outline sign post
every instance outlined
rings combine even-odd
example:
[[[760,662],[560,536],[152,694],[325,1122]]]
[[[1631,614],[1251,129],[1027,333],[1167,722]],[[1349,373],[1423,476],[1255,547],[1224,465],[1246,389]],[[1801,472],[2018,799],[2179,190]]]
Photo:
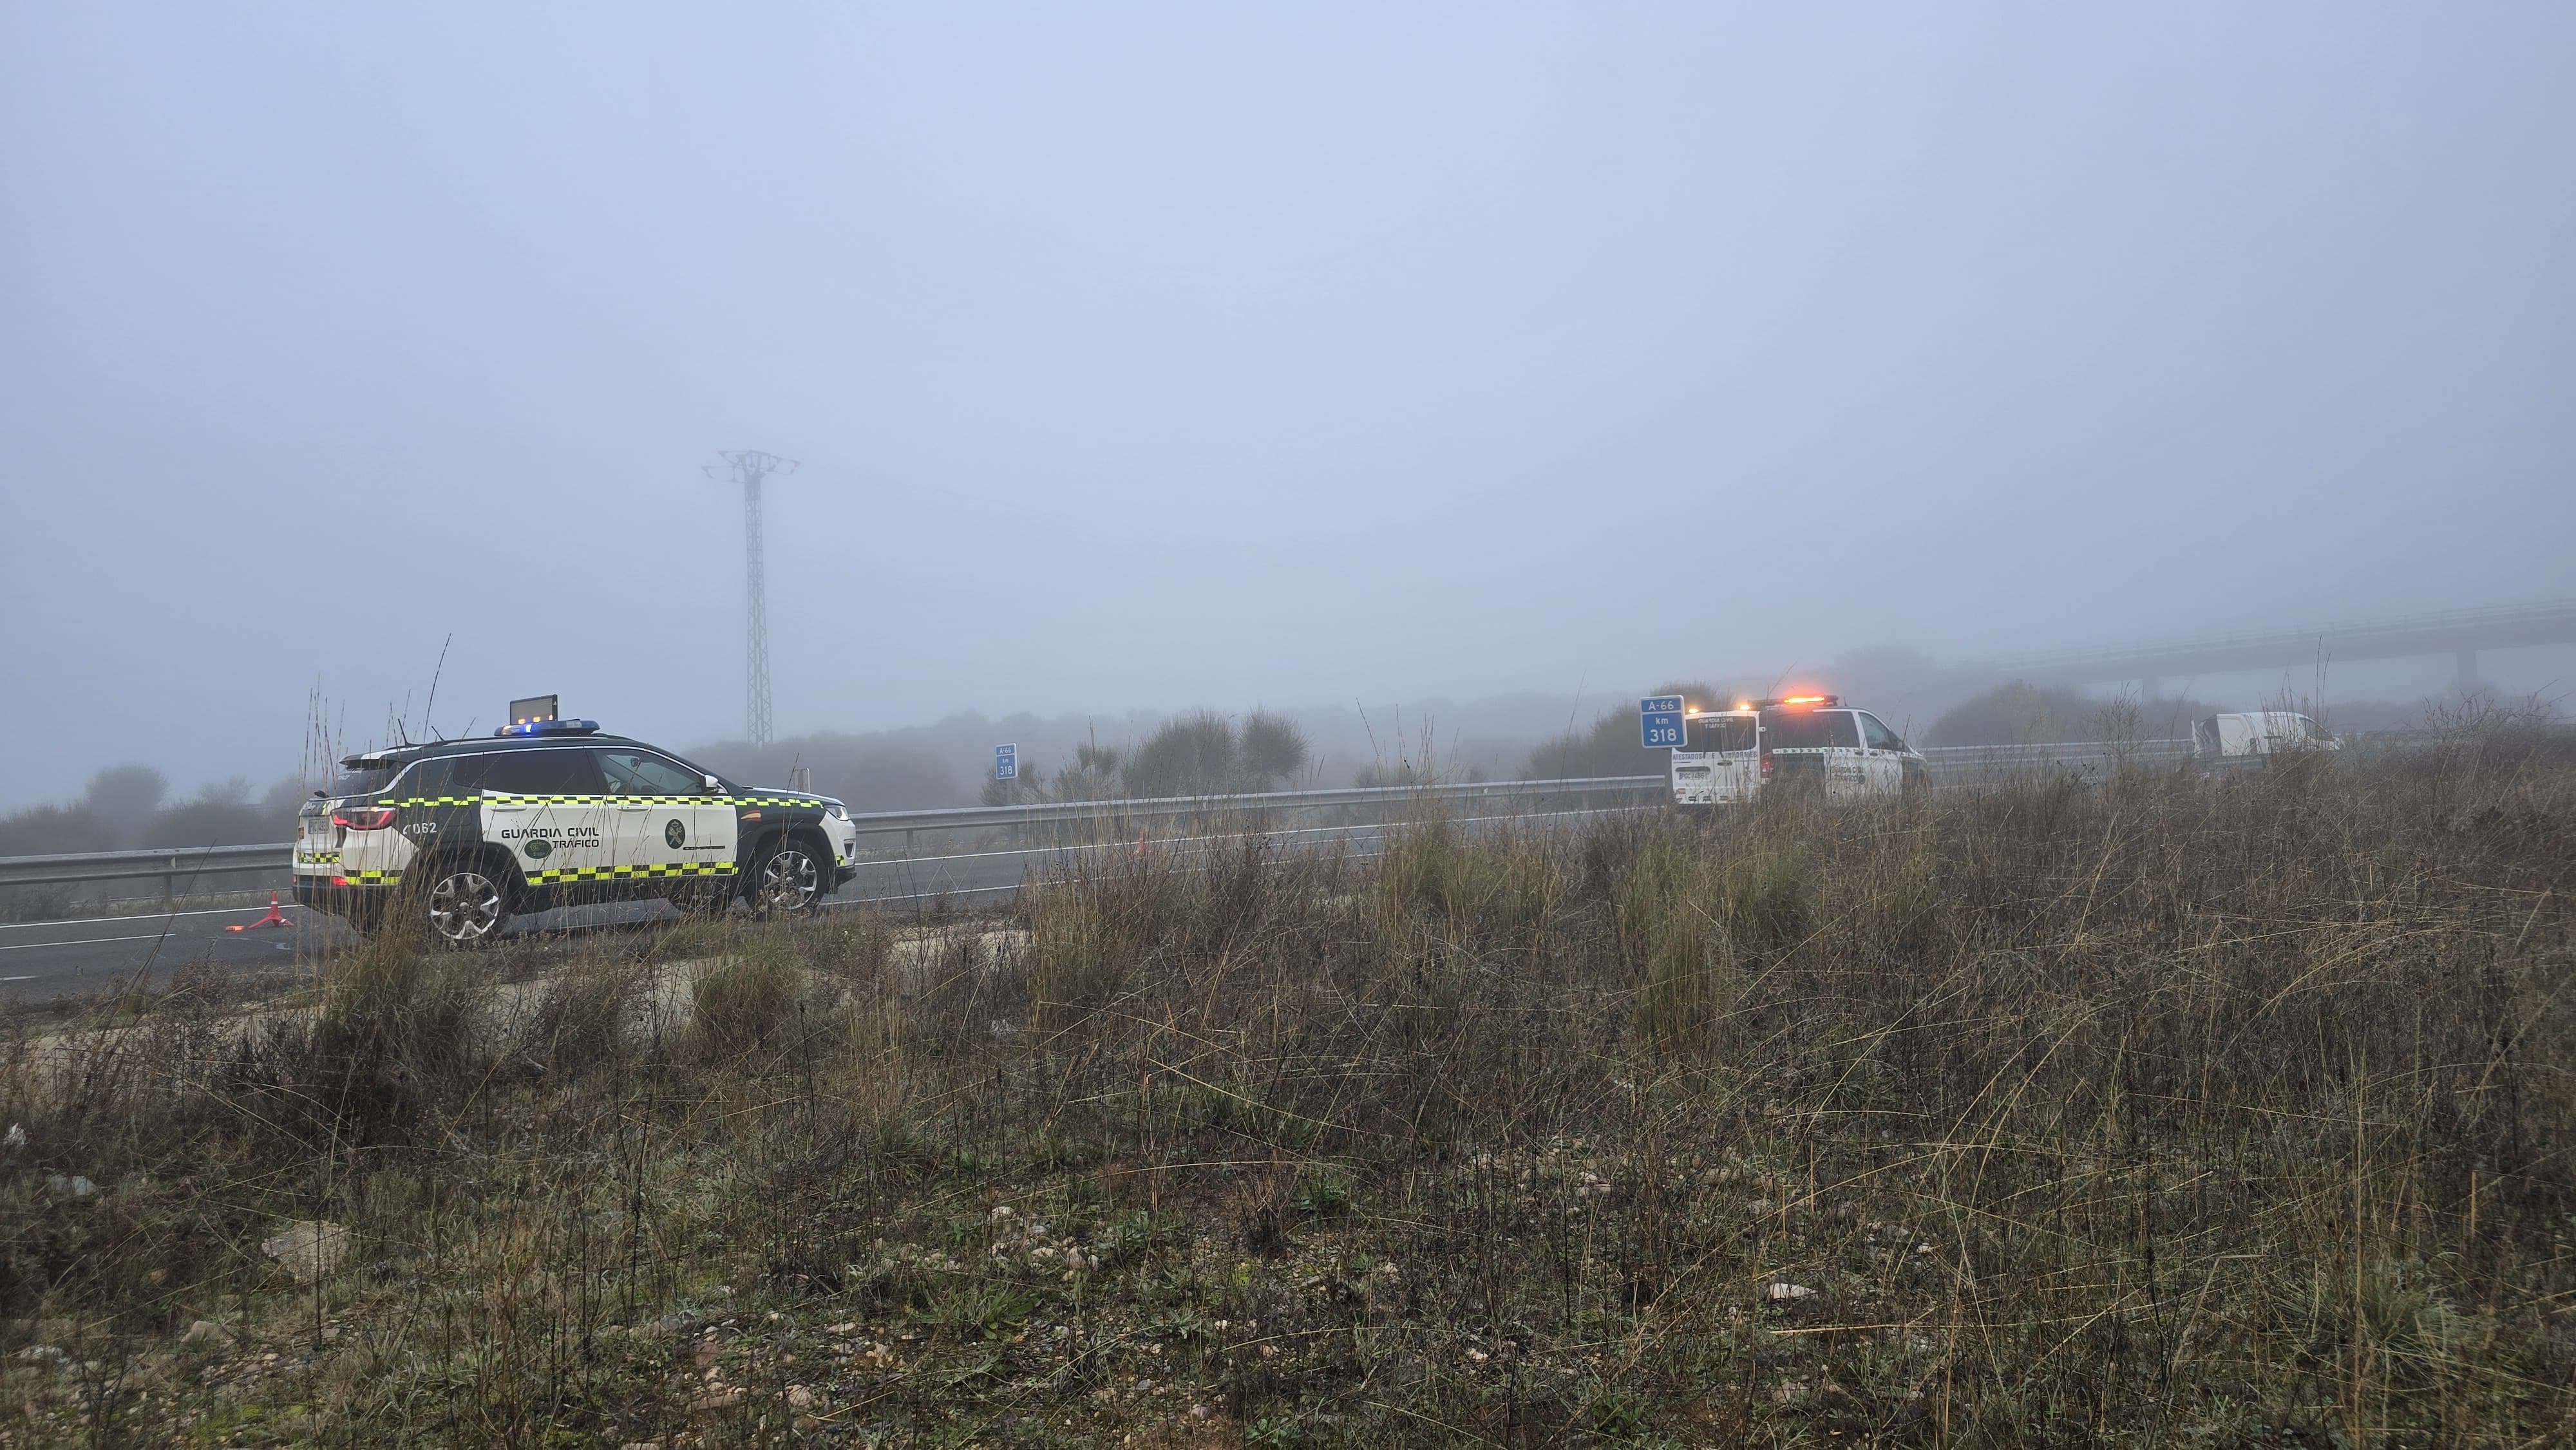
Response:
[[[1008,788],[1005,794],[1006,803],[1016,804],[1017,750],[1016,744],[1000,744],[995,747],[995,761],[994,774],[997,782],[1007,783]]]
[[[1677,748],[1684,743],[1684,719],[1685,701],[1680,695],[1644,697],[1640,702],[1641,724],[1641,743],[1643,748]]]

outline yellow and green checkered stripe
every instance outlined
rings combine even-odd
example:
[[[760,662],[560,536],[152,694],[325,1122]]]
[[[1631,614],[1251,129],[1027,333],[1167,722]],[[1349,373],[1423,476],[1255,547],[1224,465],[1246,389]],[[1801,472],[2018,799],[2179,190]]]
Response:
[[[380,803],[399,808],[480,806],[485,803],[556,806],[601,806],[610,805],[671,807],[716,805],[821,808],[822,802],[815,798],[783,797],[588,795],[521,795],[495,792],[470,795],[405,797]]]
[[[689,877],[728,876],[736,874],[736,867],[730,862],[681,862],[630,865],[592,866],[526,871],[525,878],[532,886],[570,882]]]
[[[304,851],[300,850],[295,853],[295,862],[300,865],[336,865],[341,859],[341,853],[336,851]]]

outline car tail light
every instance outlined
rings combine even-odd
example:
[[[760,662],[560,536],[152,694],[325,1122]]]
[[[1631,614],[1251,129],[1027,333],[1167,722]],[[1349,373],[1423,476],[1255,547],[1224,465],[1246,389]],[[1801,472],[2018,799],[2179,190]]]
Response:
[[[1771,780],[1774,775],[1774,757],[1767,750],[1760,756],[1760,777],[1765,781]]]
[[[393,823],[397,813],[395,808],[387,806],[346,807],[334,812],[332,819],[334,824],[353,830],[365,831],[389,828]]]

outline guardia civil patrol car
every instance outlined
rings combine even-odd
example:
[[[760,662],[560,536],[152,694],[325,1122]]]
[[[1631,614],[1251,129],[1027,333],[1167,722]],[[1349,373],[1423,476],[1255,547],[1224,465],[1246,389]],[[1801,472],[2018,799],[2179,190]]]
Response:
[[[660,897],[693,914],[725,911],[740,899],[760,913],[808,913],[855,872],[856,832],[842,803],[828,797],[745,788],[645,742],[602,733],[595,721],[555,719],[551,701],[522,701],[494,737],[409,746],[349,756],[331,785],[301,810],[293,864],[296,900],[370,931],[406,913],[443,941],[462,946],[489,941],[516,915],[578,902]]]
[[[1685,708],[1683,740],[1669,755],[1673,802],[1685,809],[1745,805],[1769,789],[1804,790],[1833,802],[1916,792],[1929,784],[1929,766],[1925,758],[1869,711],[1847,707],[1837,695],[1803,695],[1737,702],[1732,709]]]

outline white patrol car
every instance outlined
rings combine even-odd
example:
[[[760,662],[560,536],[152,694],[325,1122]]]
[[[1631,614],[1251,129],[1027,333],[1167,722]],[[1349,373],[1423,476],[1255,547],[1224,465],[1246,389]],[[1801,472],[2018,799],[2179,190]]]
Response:
[[[1836,695],[1810,695],[1738,702],[1732,709],[1685,709],[1683,743],[1671,749],[1670,774],[1674,803],[1688,808],[1748,804],[1770,788],[1811,789],[1830,801],[1906,793],[1929,783],[1926,759],[1870,712],[1845,707]]]
[[[514,722],[493,737],[397,748],[348,757],[334,782],[301,810],[293,864],[295,899],[371,930],[402,912],[414,914],[442,941],[465,946],[491,940],[515,914],[584,901],[662,897],[691,912],[723,911],[739,898],[759,912],[806,912],[855,873],[856,831],[840,801],[814,795],[747,789],[644,742],[603,734],[593,721],[556,719],[550,699],[514,705]],[[533,704],[543,715],[516,718]]]

